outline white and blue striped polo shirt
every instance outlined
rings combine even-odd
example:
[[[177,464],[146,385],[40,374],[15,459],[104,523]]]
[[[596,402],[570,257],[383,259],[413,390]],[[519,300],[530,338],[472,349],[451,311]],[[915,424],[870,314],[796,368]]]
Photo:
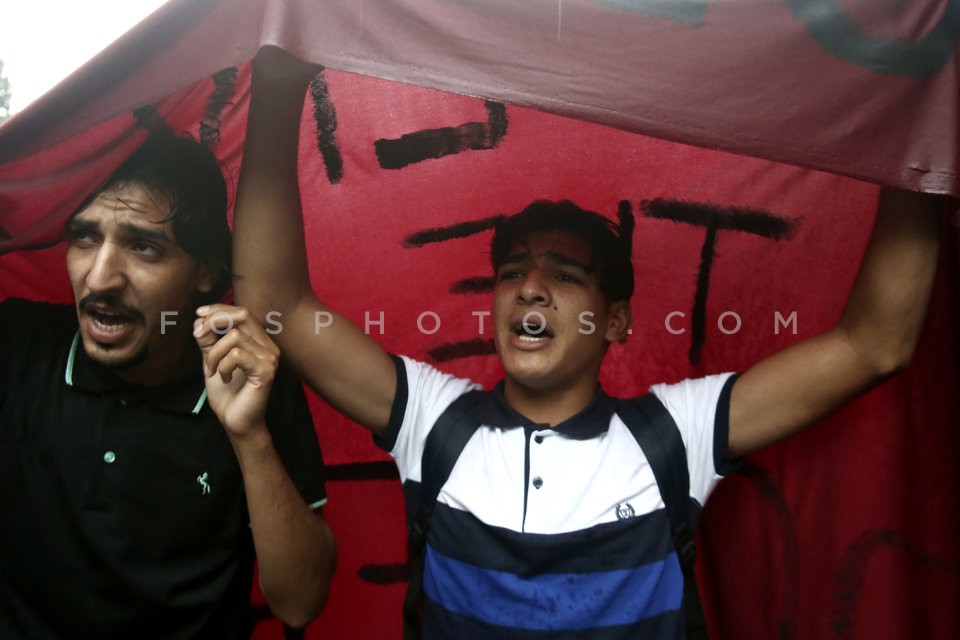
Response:
[[[426,638],[484,638],[538,640],[542,638],[588,638],[595,640],[630,638],[683,639],[685,626],[682,614],[683,576],[673,545],[664,506],[652,472],[636,440],[614,412],[614,401],[601,391],[587,408],[556,427],[533,423],[508,406],[499,390],[486,395],[477,410],[481,426],[468,442],[439,495],[428,535],[424,574],[424,626]],[[680,429],[688,460],[691,494],[701,505],[726,470],[727,418],[732,375],[723,374],[650,389],[669,410]],[[406,494],[419,490],[422,454],[427,435],[442,412],[460,395],[478,386],[407,358],[397,358],[398,388],[387,434],[378,442],[396,461]]]

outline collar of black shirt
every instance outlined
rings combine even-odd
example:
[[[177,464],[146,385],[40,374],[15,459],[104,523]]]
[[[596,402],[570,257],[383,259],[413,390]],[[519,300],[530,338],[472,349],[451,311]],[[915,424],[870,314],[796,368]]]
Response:
[[[159,410],[176,413],[189,413],[198,414],[206,403],[206,395],[199,350],[196,350],[196,365],[186,370],[180,375],[162,385],[151,387],[129,384],[120,378],[113,370],[98,363],[88,356],[82,346],[79,331],[71,344],[65,372],[65,379],[67,384],[87,393],[118,396],[121,402],[128,405],[146,403]]]

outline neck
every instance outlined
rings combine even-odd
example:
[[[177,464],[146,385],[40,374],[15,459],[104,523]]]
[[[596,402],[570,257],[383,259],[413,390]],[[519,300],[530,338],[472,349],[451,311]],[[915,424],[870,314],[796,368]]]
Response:
[[[582,383],[570,388],[543,390],[526,387],[514,380],[507,378],[504,384],[504,396],[507,403],[522,415],[538,423],[555,426],[575,415],[588,406],[596,394],[597,382],[594,378],[590,384]]]
[[[159,386],[180,376],[191,367],[202,367],[195,349],[191,348],[191,342],[170,340],[165,344],[162,352],[152,354],[142,363],[123,371],[116,371],[117,376],[129,384],[151,387]]]

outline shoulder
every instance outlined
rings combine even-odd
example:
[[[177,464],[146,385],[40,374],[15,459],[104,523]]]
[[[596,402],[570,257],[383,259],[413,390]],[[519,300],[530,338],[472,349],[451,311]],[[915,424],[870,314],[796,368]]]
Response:
[[[737,374],[729,372],[697,378],[685,379],[676,383],[668,384],[664,383],[653,385],[649,391],[661,401],[674,416],[707,412],[712,414],[723,397],[728,395]]]
[[[397,400],[401,401],[395,404],[395,410],[400,405],[412,402],[425,406],[438,406],[442,409],[451,404],[454,400],[468,391],[480,388],[478,384],[469,379],[444,372],[429,364],[404,356],[392,356],[397,368]]]
[[[691,471],[691,491],[700,500],[704,499],[718,479],[732,470],[728,454],[730,400],[733,386],[738,376],[734,373],[722,373],[694,379],[687,379],[674,384],[661,384],[651,387],[650,392],[660,400],[672,416],[679,430],[686,449]]]
[[[71,342],[77,331],[76,314],[72,306],[17,299],[8,299],[0,303],[0,376],[3,386],[23,380],[24,374],[41,375],[52,367],[59,368],[66,362]]]
[[[77,327],[76,313],[72,305],[58,304],[14,298],[0,302],[0,338],[5,344],[30,342],[32,337],[38,337],[56,342],[59,337],[72,336]]]
[[[382,436],[375,439],[376,444],[396,458],[404,451],[410,454],[411,460],[416,459],[427,435],[439,416],[459,397],[481,386],[470,380],[440,371],[431,365],[405,356],[392,356],[397,370],[397,388],[387,428]]]
[[[18,298],[8,298],[0,302],[0,315],[13,318],[20,317],[24,321],[36,319],[37,320],[63,321],[75,318],[74,309],[72,305],[54,303]]]

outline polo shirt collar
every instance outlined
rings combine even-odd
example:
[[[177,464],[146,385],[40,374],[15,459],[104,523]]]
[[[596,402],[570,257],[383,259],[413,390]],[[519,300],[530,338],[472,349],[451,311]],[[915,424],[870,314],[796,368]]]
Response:
[[[81,336],[78,329],[70,346],[65,371],[65,381],[67,385],[88,392],[98,394],[121,394],[132,400],[149,403],[158,409],[171,412],[198,414],[206,402],[206,390],[200,363],[172,381],[155,387],[147,387],[127,383],[108,368],[91,359],[86,353],[81,344]]]
[[[610,420],[615,410],[615,403],[598,384],[594,397],[586,407],[573,416],[553,427],[553,430],[573,439],[586,440],[599,436],[609,429]],[[504,382],[500,381],[490,393],[486,394],[486,401],[479,406],[479,415],[483,424],[505,428],[513,428],[524,427],[536,430],[551,428],[547,425],[537,423],[522,415],[507,403],[504,396]]]

